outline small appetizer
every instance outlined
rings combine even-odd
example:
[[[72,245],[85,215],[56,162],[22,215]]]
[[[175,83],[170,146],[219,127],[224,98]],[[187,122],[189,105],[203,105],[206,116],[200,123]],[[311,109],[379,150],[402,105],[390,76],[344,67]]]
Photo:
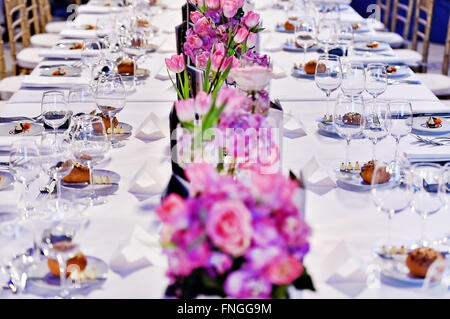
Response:
[[[81,50],[83,47],[81,43],[74,43],[70,48],[70,50]]]
[[[397,67],[393,66],[389,66],[389,64],[386,68],[386,72],[392,74],[392,73],[396,73],[397,71]]]
[[[59,68],[51,74],[53,75],[51,76],[62,76],[66,75],[66,72],[63,70],[65,69]]]
[[[366,46],[369,48],[373,49],[378,48],[379,44],[377,41],[373,41],[373,42],[367,44]]]
[[[426,122],[427,127],[430,128],[440,128],[442,125],[442,120],[440,118],[434,117],[429,117],[427,121]]]
[[[10,130],[9,133],[9,134],[14,135],[23,133],[27,131],[31,128],[31,124],[29,123],[24,123],[18,122],[14,128],[15,129]]]

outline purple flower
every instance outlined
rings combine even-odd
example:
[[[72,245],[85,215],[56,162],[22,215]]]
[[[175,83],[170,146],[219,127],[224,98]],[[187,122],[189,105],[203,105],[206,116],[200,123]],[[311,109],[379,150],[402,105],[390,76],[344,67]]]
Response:
[[[267,55],[262,56],[255,52],[251,50],[250,50],[245,53],[245,54],[241,56],[241,62],[243,65],[250,66],[256,65],[264,67],[270,67],[270,64],[269,59]]]
[[[233,298],[269,298],[272,290],[272,284],[267,280],[255,273],[248,271],[243,270],[239,270],[232,273],[228,276],[225,285],[225,291],[227,295]]]

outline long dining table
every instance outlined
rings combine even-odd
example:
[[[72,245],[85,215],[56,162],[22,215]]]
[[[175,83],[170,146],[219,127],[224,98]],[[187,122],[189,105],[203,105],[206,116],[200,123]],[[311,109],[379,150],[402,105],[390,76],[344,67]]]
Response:
[[[283,141],[282,166],[284,173],[306,171],[307,183],[305,218],[312,229],[310,250],[304,261],[314,281],[316,292],[306,291],[299,294],[300,298],[423,298],[428,295],[419,286],[407,285],[383,278],[374,250],[385,240],[388,218],[373,205],[370,192],[356,192],[337,187],[334,172],[345,157],[345,143],[343,139],[324,136],[318,130],[316,120],[328,112],[325,95],[316,85],[314,80],[296,78],[291,75],[292,64],[302,62],[302,53],[283,51],[282,46],[293,35],[275,32],[275,26],[286,19],[283,12],[259,1],[255,11],[260,13],[266,30],[262,32],[259,42],[260,51],[270,56],[277,74],[271,85],[271,97],[280,99],[285,115],[293,118],[304,133],[297,136],[284,136]],[[148,55],[143,63],[151,72],[150,77],[138,85],[135,92],[127,96],[126,106],[118,115],[119,120],[133,126],[133,134],[125,142],[125,147],[109,150],[110,159],[101,167],[120,174],[119,188],[104,205],[89,207],[85,213],[90,218],[90,224],[79,246],[84,254],[100,258],[109,265],[106,281],[100,287],[76,292],[77,296],[88,298],[162,298],[169,281],[165,275],[167,262],[158,244],[158,220],[154,210],[161,201],[161,188],[154,192],[136,191],[136,182],[141,176],[158,176],[162,179],[155,182],[161,187],[171,173],[170,142],[168,137],[155,140],[147,140],[136,136],[137,130],[150,113],[156,114],[164,125],[169,126],[169,115],[176,93],[168,79],[158,76],[165,70],[164,58],[176,53],[174,26],[181,22],[182,0],[166,0],[171,3],[162,13],[153,17],[152,23],[160,29],[157,36],[165,41],[156,52]],[[410,99],[414,113],[450,112],[429,89],[420,84],[401,83],[389,86],[381,99]],[[43,92],[53,88],[23,86],[0,111],[0,116],[35,116],[40,114],[40,102]],[[419,238],[422,218],[409,210],[395,216],[392,222],[392,237],[394,243],[407,245]],[[430,237],[437,238],[449,233],[450,213],[443,210],[429,218],[427,229]],[[0,212],[16,214],[16,206],[23,188],[16,182],[13,189],[0,192]],[[352,140],[350,156],[352,161],[367,162],[372,154],[372,143],[365,139]],[[9,291],[0,291],[0,298],[50,298],[54,292],[42,290],[30,284],[23,293],[13,294]],[[420,61],[420,54],[400,49],[395,57],[371,56],[370,61],[387,61],[413,63]],[[433,147],[420,145],[411,135],[401,140],[400,153],[419,152],[426,148],[433,153]],[[394,157],[395,140],[389,136],[377,146],[379,157]],[[95,23],[98,14],[81,13],[74,23]],[[363,20],[350,6],[342,14],[343,18],[357,22]],[[0,161],[8,161],[7,151],[0,151]],[[0,137],[0,145],[9,143],[12,138]],[[342,60],[362,59],[362,56],[348,56]],[[307,59],[317,58],[318,53],[308,53]],[[38,187],[47,181],[42,177],[36,183]],[[339,92],[334,92],[331,97],[331,105]],[[444,152],[450,152],[450,148],[442,146]],[[54,62],[46,59],[41,64]],[[415,80],[414,72],[408,79]],[[449,292],[441,297],[450,298]]]

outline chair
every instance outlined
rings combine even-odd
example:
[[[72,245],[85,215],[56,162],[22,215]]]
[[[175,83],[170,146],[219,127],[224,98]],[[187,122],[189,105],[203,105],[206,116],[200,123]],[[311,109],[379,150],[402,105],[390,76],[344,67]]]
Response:
[[[30,30],[27,17],[25,0],[5,0],[4,4],[5,8],[7,27],[11,50],[11,54],[13,62],[13,75],[17,75],[21,71],[28,73],[32,71],[42,60],[39,56],[39,51],[42,49],[36,48],[30,48]],[[24,49],[17,53],[17,42],[20,38]]]
[[[443,62],[442,74],[420,73],[416,74],[419,80],[427,87],[437,96],[442,97],[450,98],[450,77],[448,76],[448,72],[450,53],[450,16],[449,18],[447,30],[447,37],[444,55]]]
[[[408,2],[407,4],[401,3],[400,0],[394,0],[392,15],[391,31],[396,32],[399,21],[404,25],[403,37],[405,41],[408,40],[410,27],[414,4],[414,0],[407,0]],[[400,10],[404,11],[405,15],[400,14]]]
[[[38,3],[41,20],[41,29],[48,33],[57,34],[61,33],[66,27],[66,21],[60,21],[54,22],[52,21],[51,6],[49,0],[38,0]]]
[[[20,89],[22,80],[23,80],[23,76],[18,76],[6,77],[6,70],[4,52],[4,48],[2,39],[0,36],[0,100],[8,100],[11,96],[13,94]],[[0,25],[0,34],[3,34],[2,28]]]
[[[389,21],[390,17],[390,13],[391,5],[392,0],[384,0],[386,1],[381,0],[377,0],[377,5],[380,9],[381,12],[379,13],[381,14],[380,19],[384,24],[385,29],[388,29]]]
[[[418,40],[421,39],[423,43],[422,54],[422,62],[418,69],[419,72],[425,73],[427,69],[428,56],[429,52],[431,29],[433,17],[434,0],[416,0],[415,18],[414,22],[412,42],[412,49],[417,51],[418,44]],[[420,31],[420,26],[424,27],[424,32]],[[422,16],[425,15],[425,18]]]
[[[60,36],[56,34],[46,33],[39,33],[45,29],[41,29],[40,21],[38,13],[38,9],[37,0],[28,0],[29,4],[27,7],[27,15],[28,21],[30,26],[33,26],[35,34],[30,38],[31,45],[34,47],[38,47],[51,48],[60,40]]]

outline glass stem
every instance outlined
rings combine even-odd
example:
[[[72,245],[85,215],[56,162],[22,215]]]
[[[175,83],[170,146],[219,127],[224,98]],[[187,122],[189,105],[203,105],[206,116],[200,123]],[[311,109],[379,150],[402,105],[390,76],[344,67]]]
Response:
[[[96,198],[96,196],[94,186],[94,178],[92,164],[91,162],[88,162],[88,166],[87,164],[89,170],[90,186],[91,196],[90,194],[91,200],[95,200]]]
[[[345,164],[346,168],[347,166],[350,161],[350,144],[351,140],[350,139],[346,139],[346,157]]]
[[[60,295],[62,298],[66,298],[69,294],[69,292],[67,289],[66,273],[67,269],[66,260],[59,255],[57,258],[59,267],[60,277]]]
[[[307,47],[305,44],[304,48],[303,63],[303,64],[305,70],[306,60],[307,51]]]
[[[109,116],[110,120],[111,138],[111,144],[114,144],[115,143],[114,126],[113,127],[114,121],[114,115],[110,114]]]
[[[374,139],[373,142],[372,158],[375,162],[376,158],[376,153],[377,139]]]
[[[388,214],[387,237],[387,239],[386,246],[389,253],[391,246],[391,227],[393,214],[390,211]]]
[[[426,225],[427,215],[425,214],[424,213],[423,218],[421,233],[421,244],[422,246],[426,246],[425,238],[426,230]]]
[[[327,110],[326,112],[327,116],[329,113],[330,115],[334,112],[330,111],[330,106],[329,106],[331,91],[327,90],[326,93],[326,106]]]
[[[395,138],[396,142],[395,155],[394,159],[397,159],[398,155],[400,140],[400,138],[398,137]]]

